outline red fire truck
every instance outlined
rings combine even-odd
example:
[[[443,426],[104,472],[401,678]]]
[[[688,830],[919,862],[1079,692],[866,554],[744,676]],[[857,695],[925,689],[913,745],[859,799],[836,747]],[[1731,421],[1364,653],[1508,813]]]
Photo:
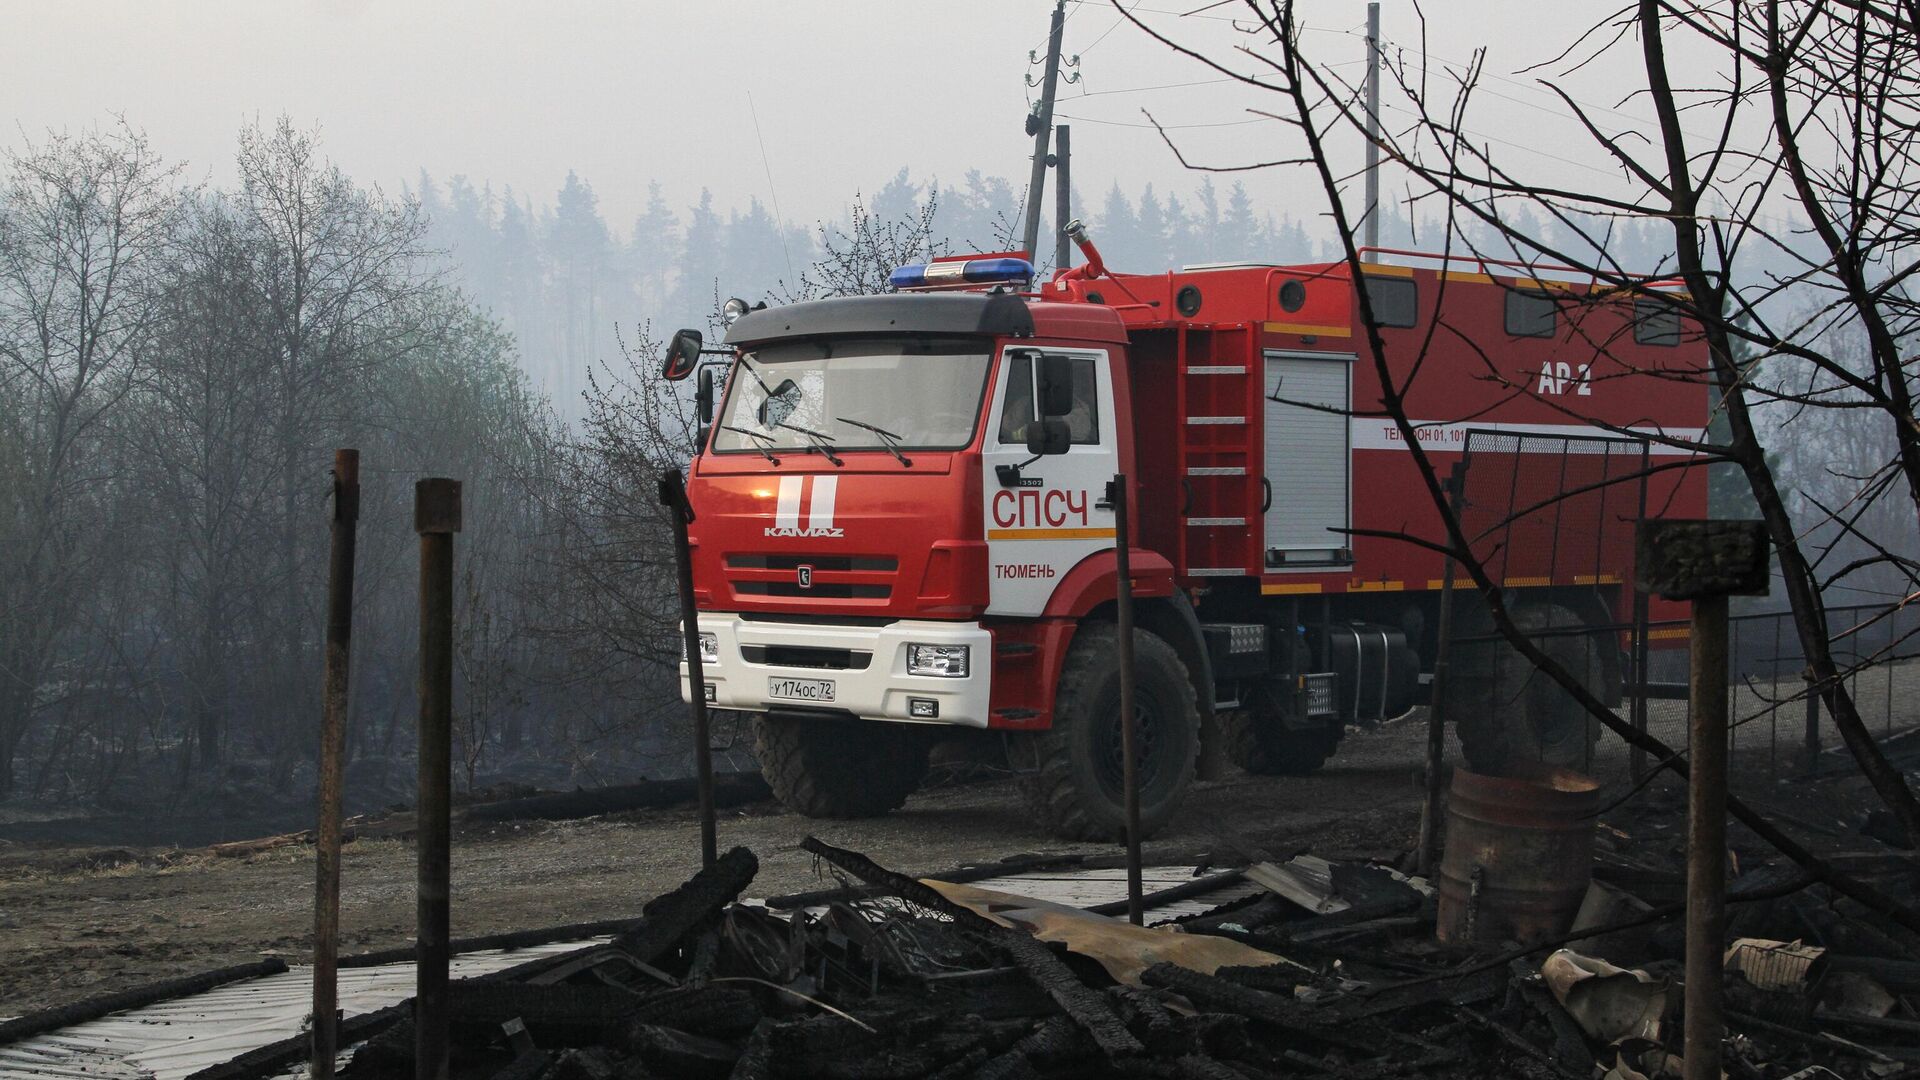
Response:
[[[922,780],[935,736],[971,729],[1001,737],[1043,823],[1068,838],[1113,838],[1123,829],[1111,478],[1128,477],[1142,826],[1150,833],[1173,814],[1207,739],[1251,772],[1304,775],[1323,764],[1349,725],[1398,716],[1422,700],[1434,659],[1443,558],[1391,534],[1441,539],[1439,516],[1393,421],[1379,413],[1380,383],[1359,327],[1355,284],[1345,264],[1200,266],[1151,275],[1109,273],[1079,231],[1086,263],[1028,291],[1032,265],[1017,256],[968,256],[895,272],[896,293],[735,310],[721,351],[731,362],[717,406],[698,331],[677,334],[665,360],[669,380],[701,372],[702,443],[688,482],[704,696],[717,708],[751,713],[759,762],[782,802],[811,817],[861,817],[897,808]],[[1625,429],[1697,439],[1708,421],[1705,390],[1658,374],[1704,370],[1704,351],[1661,304],[1516,267],[1376,252],[1364,280],[1398,377],[1420,364],[1404,395],[1424,446],[1443,469],[1459,457],[1468,431],[1607,436]],[[1625,662],[1619,625],[1631,603],[1631,527],[1595,541],[1597,523],[1564,523],[1595,550],[1586,560],[1547,558],[1558,536],[1518,537],[1500,560],[1508,605],[1605,698],[1618,701]],[[1562,763],[1583,759],[1598,728],[1557,688],[1539,681],[1450,709],[1470,765],[1497,771],[1521,753]],[[1647,501],[1665,515],[1705,516],[1705,469],[1651,470]],[[1449,685],[1482,690],[1508,673],[1516,654],[1485,646],[1456,653]],[[1471,603],[1455,619],[1474,628]]]

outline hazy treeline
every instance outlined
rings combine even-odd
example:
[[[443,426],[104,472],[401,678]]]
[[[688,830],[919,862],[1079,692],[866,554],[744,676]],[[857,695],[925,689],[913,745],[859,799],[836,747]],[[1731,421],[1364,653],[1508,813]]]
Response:
[[[545,200],[461,175],[442,179],[423,173],[413,183],[433,247],[442,252],[451,277],[518,339],[527,371],[565,417],[578,415],[589,370],[620,354],[613,326],[651,319],[657,327],[702,326],[720,297],[783,300],[817,292],[820,282],[808,271],[840,249],[874,246],[861,229],[897,227],[917,234],[920,246],[942,253],[1017,248],[1025,184],[972,170],[957,183],[914,179],[904,167],[824,221],[778,223],[764,201],[750,197],[745,208],[721,208],[705,190],[691,206],[676,206],[652,183],[645,208],[632,222],[609,222],[590,180],[569,172],[555,194]],[[1259,207],[1237,181],[1222,189],[1204,176],[1182,194],[1149,183],[1132,196],[1113,184],[1099,197],[1074,200],[1111,266],[1131,272],[1154,272],[1185,264],[1220,261],[1295,261],[1334,257],[1334,248],[1281,209]],[[1401,217],[1387,215],[1382,234],[1403,247],[1420,239]],[[1051,269],[1052,202],[1043,218],[1041,262]]]
[[[25,141],[0,157],[0,795],[148,800],[212,786],[302,799],[316,737],[330,459],[335,446],[362,450],[363,497],[349,750],[359,790],[406,789],[412,738],[415,609],[411,481],[444,474],[466,482],[467,526],[459,538],[456,721],[467,782],[503,773],[558,784],[675,769],[674,600],[653,481],[660,467],[685,461],[688,402],[652,379],[660,328],[707,325],[718,296],[783,299],[877,289],[894,261],[1014,246],[1022,197],[1011,181],[974,172],[952,185],[897,173],[828,221],[781,227],[762,203],[722,210],[709,195],[678,209],[653,185],[645,211],[623,227],[608,222],[588,180],[569,174],[549,205],[482,183],[422,176],[395,197],[343,175],[307,134],[285,120],[240,131],[232,186],[197,186],[129,126]],[[1198,262],[1331,260],[1337,252],[1312,223],[1203,178],[1180,194],[1150,185],[1134,196],[1112,185],[1085,216],[1112,266],[1142,272]],[[1800,512],[1813,521],[1823,495],[1886,454],[1885,435],[1843,410],[1780,419],[1814,438],[1779,440]],[[1622,263],[1660,270],[1670,260],[1653,229],[1629,224],[1605,242]],[[1911,543],[1912,520],[1877,500],[1861,531]],[[1381,230],[1387,246],[1435,246],[1436,239],[1389,210]]]
[[[320,631],[332,449],[359,447],[363,468],[351,753],[366,762],[409,750],[416,625],[411,482],[424,474],[465,480],[467,524],[459,540],[461,741],[471,763],[485,746],[512,749],[594,729],[625,704],[583,694],[578,671],[623,631],[603,626],[586,646],[554,611],[571,610],[557,540],[590,516],[576,496],[603,464],[571,446],[520,368],[514,339],[443,274],[421,206],[356,183],[324,158],[311,137],[286,121],[241,130],[232,188],[197,187],[128,126],[28,141],[0,158],[0,792],[142,800],[204,782],[300,797],[305,785],[288,785],[316,746]]]

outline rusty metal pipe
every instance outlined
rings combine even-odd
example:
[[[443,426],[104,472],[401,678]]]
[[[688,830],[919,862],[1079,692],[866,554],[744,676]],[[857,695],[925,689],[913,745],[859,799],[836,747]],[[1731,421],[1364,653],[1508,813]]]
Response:
[[[1115,516],[1116,610],[1120,688],[1120,712],[1122,752],[1122,777],[1127,857],[1127,917],[1134,926],[1144,924],[1140,839],[1137,746],[1139,742],[1135,687],[1133,627],[1133,598],[1130,571],[1130,545],[1128,480],[1125,474],[1116,474],[1107,491]]]
[[[1720,1080],[1723,1038],[1724,1027],[1722,992],[1725,910],[1728,705],[1727,701],[1728,599],[1724,594],[1695,598],[1692,608],[1690,730],[1688,809],[1688,888],[1685,967],[1684,1069],[1686,1080]]]
[[[337,1046],[337,972],[345,726],[348,702],[353,583],[359,496],[358,450],[341,448],[335,453],[325,652],[324,696],[318,771],[318,818],[316,830],[316,879],[312,1011],[311,1077],[326,1080],[333,1075]]]
[[[683,478],[678,470],[669,470],[661,475],[658,486],[660,503],[667,508],[672,524],[681,615],[682,642],[688,672],[688,695],[692,717],[703,866],[710,867],[717,862],[717,836],[711,751],[710,720],[705,697],[706,687],[699,647],[698,614],[693,582],[689,528],[695,516],[686,492]]]
[[[416,1080],[446,1080],[448,1073],[448,984],[450,957],[450,829],[453,571],[453,534],[461,529],[461,484],[455,480],[434,477],[416,483],[415,524],[420,537],[420,661],[418,745],[416,959]]]
[[[1417,852],[1417,870],[1420,875],[1431,878],[1440,861],[1443,834],[1445,733],[1446,719],[1444,697],[1449,680],[1456,584],[1456,562],[1450,555],[1446,560],[1438,611],[1436,637],[1437,646],[1429,694],[1425,774],[1426,787]],[[1445,485],[1455,513],[1459,512],[1467,469],[1464,461],[1457,464]]]

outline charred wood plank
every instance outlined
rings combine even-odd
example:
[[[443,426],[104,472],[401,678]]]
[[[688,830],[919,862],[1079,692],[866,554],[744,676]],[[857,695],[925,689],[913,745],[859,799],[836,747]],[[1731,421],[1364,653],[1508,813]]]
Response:
[[[742,1054],[741,1049],[722,1041],[690,1034],[669,1028],[637,1024],[629,1033],[630,1044],[639,1058],[649,1070],[662,1075],[707,1080],[720,1080],[731,1075]]]
[[[616,937],[613,944],[643,963],[651,964],[686,941],[692,933],[718,917],[724,907],[736,899],[752,881],[758,870],[757,858],[745,847],[735,847],[678,888],[647,903],[638,925]]]
[[[1240,1014],[1256,1022],[1282,1028],[1330,1046],[1337,1046],[1371,1058],[1381,1054],[1388,1039],[1385,1032],[1369,1030],[1368,1025],[1331,1024],[1313,1009],[1276,994],[1255,990],[1215,976],[1206,975],[1169,963],[1160,963],[1146,969],[1141,977],[1146,984],[1180,993],[1198,1005]]]
[[[552,1063],[553,1056],[551,1052],[537,1049],[520,1054],[506,1067],[493,1075],[492,1080],[540,1080]]]
[[[729,1076],[729,1080],[767,1080],[771,1072],[773,1056],[770,1035],[775,1026],[773,1020],[761,1019],[756,1025],[747,1042],[744,1050]]]
[[[957,924],[978,934],[1002,950],[1077,1023],[1081,1025],[1108,1057],[1124,1057],[1141,1053],[1144,1048],[1115,1015],[1102,996],[1082,983],[1048,947],[1022,931],[1008,929],[956,903],[918,881],[885,869],[863,855],[828,845],[815,837],[807,837],[801,847],[869,884],[883,886],[903,899],[951,917]]]
[[[228,1061],[216,1064],[189,1075],[185,1080],[248,1080],[277,1074],[295,1062],[306,1059],[311,1049],[311,1036],[306,1032],[256,1049]],[[407,1020],[413,1008],[410,1000],[368,1013],[343,1019],[337,1026],[338,1045],[345,1046],[366,1040],[389,1030]],[[405,1041],[411,1047],[411,1035]]]
[[[475,951],[519,949],[569,940],[613,935],[633,927],[637,920],[632,917],[621,919],[603,920],[461,938],[450,942],[451,952],[456,955]],[[416,955],[415,946],[408,945],[342,957],[338,961],[338,967],[345,969],[412,961]]]
[[[956,884],[971,883],[1020,874],[1060,868],[1089,869],[1123,868],[1126,864],[1124,857],[1100,853],[1066,853],[1049,855],[1019,855],[988,863],[970,863],[940,871],[913,875],[917,879],[932,879]],[[886,894],[885,890],[871,885],[855,885],[808,891],[769,898],[765,902],[770,909],[786,910],[870,898]],[[1149,850],[1144,857],[1153,865],[1205,865],[1212,859],[1208,852]]]
[[[974,1080],[1027,1080],[1040,1076],[1034,1063],[1073,1059],[1084,1055],[1086,1037],[1082,1029],[1067,1017],[1055,1016],[1040,1023],[1006,1051],[984,1063],[974,1075]]]
[[[1196,878],[1187,882],[1145,894],[1141,899],[1143,910],[1158,906],[1209,894],[1236,885],[1245,880],[1245,874],[1238,869]],[[1122,899],[1089,906],[1083,909],[1091,913],[1103,915],[1121,915],[1128,911],[1128,900]]]

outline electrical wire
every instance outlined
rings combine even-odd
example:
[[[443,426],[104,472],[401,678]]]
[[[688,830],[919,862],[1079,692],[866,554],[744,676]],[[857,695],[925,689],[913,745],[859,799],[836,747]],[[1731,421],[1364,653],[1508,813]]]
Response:
[[[1270,122],[1272,118],[1264,117],[1257,117],[1236,121],[1178,124],[1159,124],[1104,120],[1087,117],[1067,115],[1056,111],[1057,118],[1098,125],[1153,130],[1182,130],[1200,128],[1214,128],[1231,127]]]
[[[751,91],[747,95],[752,119],[763,162],[763,166],[769,186],[769,192],[790,278],[798,280],[793,264],[785,226],[770,168],[770,160],[767,154]]]
[[[1083,57],[1090,52],[1110,35],[1121,25],[1128,21],[1128,15],[1139,8],[1142,0],[1137,1],[1121,15],[1117,17],[1111,25],[1088,45],[1080,49],[1076,55]]]

